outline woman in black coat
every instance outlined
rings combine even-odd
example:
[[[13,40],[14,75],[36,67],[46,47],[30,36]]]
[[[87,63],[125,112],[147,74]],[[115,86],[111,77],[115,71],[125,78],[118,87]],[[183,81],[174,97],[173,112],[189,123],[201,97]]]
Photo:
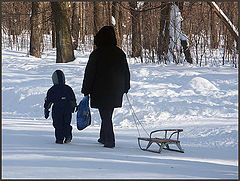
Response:
[[[100,116],[102,120],[100,133],[100,137],[97,141],[105,145],[103,146],[105,147],[111,148],[115,147],[115,140],[112,121],[112,116],[114,109],[118,107],[122,107],[122,102],[123,94],[128,92],[130,88],[130,74],[128,65],[125,53],[121,49],[117,47],[117,43],[115,34],[113,26],[103,26],[99,31],[94,38],[94,44],[96,45],[96,49],[90,54],[89,60],[86,67],[81,92],[85,95],[90,94],[90,103],[91,107],[99,109]]]

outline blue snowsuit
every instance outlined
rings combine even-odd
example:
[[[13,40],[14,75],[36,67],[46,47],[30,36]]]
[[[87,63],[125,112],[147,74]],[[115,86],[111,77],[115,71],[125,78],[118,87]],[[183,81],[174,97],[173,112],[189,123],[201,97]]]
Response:
[[[71,123],[72,113],[73,113],[76,106],[77,106],[76,101],[75,95],[71,87],[65,84],[65,78],[63,73],[61,70],[57,70],[53,73],[52,78],[54,85],[48,90],[44,105],[45,111],[46,113],[53,103],[52,109],[52,113],[53,125],[55,129],[56,144],[57,143],[63,143],[64,138],[65,138],[65,142],[72,139],[72,128]]]

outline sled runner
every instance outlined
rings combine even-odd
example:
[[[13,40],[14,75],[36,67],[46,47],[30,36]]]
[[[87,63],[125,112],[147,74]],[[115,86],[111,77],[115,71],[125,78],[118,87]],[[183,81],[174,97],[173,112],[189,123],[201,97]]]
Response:
[[[127,95],[126,93],[126,97],[129,104],[130,108],[132,111],[132,115],[136,125],[138,132],[139,137],[138,138],[138,144],[141,150],[153,152],[158,153],[162,153],[160,152],[164,149],[172,151],[176,151],[179,152],[184,153],[184,151],[181,146],[180,144],[179,135],[183,130],[184,129],[161,129],[150,132],[150,136],[143,126],[137,117],[137,116],[131,104]],[[141,137],[140,134],[138,127],[138,123],[140,125],[147,135],[149,135],[149,137]],[[159,147],[158,151],[157,151],[150,149],[149,149],[152,144],[152,143],[156,143]],[[153,137],[153,135],[157,135],[157,133],[164,133],[164,137],[162,134],[162,137]],[[170,148],[169,144],[174,144],[176,145],[178,149],[174,149]],[[174,140],[173,137],[172,139],[173,135],[177,137]],[[142,142],[145,142],[145,146],[143,146]],[[170,137],[169,135],[170,133]]]
[[[162,149],[170,150],[171,151],[175,151],[179,152],[184,153],[184,151],[181,146],[180,144],[179,137],[179,133],[183,131],[183,129],[160,129],[162,130],[157,130],[153,131],[150,133],[150,137],[148,138],[139,137],[138,140],[138,144],[141,150],[154,152],[159,153],[161,153]],[[152,143],[156,143],[159,147],[159,150],[157,151],[149,149],[152,144]],[[155,134],[160,132],[165,132],[164,135],[165,136],[160,138],[158,137],[153,137],[153,135],[157,135]],[[171,149],[169,145],[171,144],[175,144],[177,146],[178,150],[176,149]],[[148,142],[145,148],[144,149],[141,143],[144,141],[146,141]],[[173,134],[174,135],[176,135],[176,139],[172,139]],[[169,135],[170,133],[170,137]]]

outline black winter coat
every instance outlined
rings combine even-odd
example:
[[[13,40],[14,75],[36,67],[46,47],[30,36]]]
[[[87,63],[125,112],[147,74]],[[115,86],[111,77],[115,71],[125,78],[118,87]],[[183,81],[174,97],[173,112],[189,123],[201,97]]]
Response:
[[[107,46],[103,46],[96,49],[91,53],[85,71],[82,88],[81,92],[86,95],[90,93],[90,104],[92,108],[113,108],[122,106],[122,98],[124,93],[127,93],[130,88],[130,74],[128,65],[125,53],[121,49],[114,45]]]

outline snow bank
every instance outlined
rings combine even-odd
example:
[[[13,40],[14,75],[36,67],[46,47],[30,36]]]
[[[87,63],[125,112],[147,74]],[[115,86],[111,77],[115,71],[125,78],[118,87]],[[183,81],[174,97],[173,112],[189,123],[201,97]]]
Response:
[[[201,77],[196,77],[194,78],[188,83],[189,87],[195,90],[195,91],[204,92],[215,91],[219,89],[213,84],[209,81],[208,80]]]
[[[76,130],[76,113],[74,113],[72,121],[73,129],[73,140],[71,144],[58,145],[54,144],[54,132],[51,119],[46,120],[43,116],[43,106],[46,92],[52,85],[51,75],[56,69],[60,69],[66,74],[66,83],[72,87],[76,95],[77,100],[79,103],[83,96],[80,92],[85,68],[90,51],[84,55],[75,51],[76,61],[65,64],[55,64],[55,49],[44,53],[41,59],[28,56],[26,52],[20,52],[3,49],[2,54],[2,130],[3,138],[2,167],[3,178],[27,178],[32,179],[41,178],[64,178],[68,179],[91,178],[139,178],[143,179],[196,178],[217,178],[234,179],[238,178],[238,70],[227,65],[218,67],[204,67],[181,65],[135,64],[129,63],[131,78],[131,87],[128,96],[139,119],[148,133],[153,130],[168,128],[183,128],[183,132],[180,137],[185,154],[171,152],[164,150],[160,155],[139,150],[137,143],[138,134],[130,110],[126,97],[123,98],[123,107],[115,109],[113,119],[116,138],[116,148],[108,150],[97,143],[101,121],[97,109],[91,109],[92,115],[92,125],[82,131]],[[144,131],[140,129],[141,136],[145,136]]]

